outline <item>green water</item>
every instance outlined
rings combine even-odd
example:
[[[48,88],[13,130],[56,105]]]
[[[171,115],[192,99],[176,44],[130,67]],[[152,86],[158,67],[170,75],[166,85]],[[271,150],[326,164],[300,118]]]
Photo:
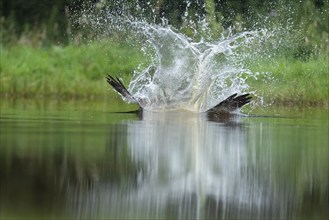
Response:
[[[327,219],[329,206],[329,187],[328,110],[317,108],[308,109],[270,108],[259,111],[251,111],[252,117],[233,116],[208,119],[205,115],[192,114],[187,112],[153,113],[145,112],[142,116],[112,112],[132,110],[136,107],[124,104],[120,101],[79,102],[75,101],[58,102],[54,101],[1,100],[0,161],[0,219],[165,219]]]

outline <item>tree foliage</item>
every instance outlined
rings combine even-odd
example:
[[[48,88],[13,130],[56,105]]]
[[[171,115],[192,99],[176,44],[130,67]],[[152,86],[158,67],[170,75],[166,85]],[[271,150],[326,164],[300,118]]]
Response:
[[[70,38],[72,25],[70,22],[71,15],[82,11],[88,8],[93,7],[110,10],[117,14],[128,13],[132,16],[137,17],[142,17],[150,22],[162,23],[165,18],[169,24],[181,29],[187,21],[194,24],[194,26],[197,30],[199,23],[205,20],[209,23],[212,29],[217,30],[231,28],[239,30],[243,29],[256,28],[259,24],[263,23],[265,18],[279,25],[285,22],[292,20],[303,28],[307,34],[306,41],[314,40],[318,42],[327,41],[321,46],[323,51],[328,51],[328,45],[329,21],[328,16],[329,0],[307,0],[303,1],[295,0],[291,1],[287,0],[271,0],[267,1],[259,0],[114,0],[28,0],[5,0],[1,6],[1,30],[3,45],[15,39],[20,40],[22,36],[33,35],[36,42],[61,43],[68,43]],[[39,33],[34,35],[30,33]]]

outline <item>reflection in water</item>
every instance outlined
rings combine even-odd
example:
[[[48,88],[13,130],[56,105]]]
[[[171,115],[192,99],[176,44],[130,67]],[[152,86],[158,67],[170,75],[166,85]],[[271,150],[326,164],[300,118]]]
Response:
[[[245,140],[243,129],[238,126],[228,126],[209,123],[203,118],[197,116],[184,113],[173,114],[146,114],[143,123],[132,124],[128,127],[133,135],[128,140],[133,160],[145,165],[145,173],[141,173],[140,186],[136,192],[137,197],[135,202],[143,204],[144,211],[151,208],[162,214],[168,203],[176,207],[178,216],[182,218],[191,217],[201,217],[206,202],[213,202],[215,207],[212,211],[215,215],[221,203],[226,203],[227,200],[232,201],[237,199],[242,201],[246,198],[235,198],[241,188],[245,187],[241,183],[237,186],[236,178],[240,179],[241,175],[246,164],[246,155]]]
[[[275,170],[272,166],[282,167],[276,162],[272,163],[276,156],[271,153],[272,148],[256,149],[258,141],[265,142],[264,136],[259,136],[258,131],[263,132],[262,126],[253,131],[251,126],[240,123],[241,116],[232,116],[228,118],[217,119],[217,123],[208,121],[205,117],[190,113],[154,113],[144,112],[143,121],[132,121],[124,123],[127,127],[126,135],[117,135],[118,142],[126,142],[131,160],[139,168],[135,174],[134,182],[117,185],[103,183],[91,188],[84,193],[78,192],[72,192],[75,215],[102,218],[116,217],[125,218],[167,218],[190,219],[215,218],[232,219],[241,218],[245,219],[284,218],[292,217],[301,204],[303,199],[296,197],[304,194],[305,188],[310,186],[301,186],[304,182],[298,183],[303,189],[296,189],[296,178],[304,176],[298,174],[290,181],[285,181],[279,170]],[[321,191],[328,193],[328,182],[324,186],[327,187]],[[293,170],[283,174],[293,173],[299,170]],[[289,169],[289,165],[282,169]],[[253,146],[248,146],[251,142]]]
[[[264,118],[222,115],[221,117],[213,117],[185,112],[151,113],[146,111],[139,121],[135,115],[100,112],[82,112],[72,111],[62,112],[16,111],[1,111],[0,124],[0,218],[33,218],[114,219],[153,219],[157,218],[180,219],[298,219],[327,219],[329,206],[328,121],[311,118]]]

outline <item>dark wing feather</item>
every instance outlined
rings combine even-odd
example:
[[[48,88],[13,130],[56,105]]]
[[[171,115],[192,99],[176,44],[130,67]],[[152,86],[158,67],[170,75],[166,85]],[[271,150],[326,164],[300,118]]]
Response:
[[[212,113],[231,112],[236,110],[249,103],[250,102],[252,97],[251,97],[249,93],[243,94],[244,95],[237,96],[237,93],[236,93],[232,95],[228,97],[228,98],[221,102],[217,105],[209,110],[207,111],[211,113]]]
[[[135,99],[129,92],[125,87],[120,79],[116,77],[116,79],[109,75],[108,74],[106,78],[108,83],[119,93],[129,101],[132,102],[138,102]]]

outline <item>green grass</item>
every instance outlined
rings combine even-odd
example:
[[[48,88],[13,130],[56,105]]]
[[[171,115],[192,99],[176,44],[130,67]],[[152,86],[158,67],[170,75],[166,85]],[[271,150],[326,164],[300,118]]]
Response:
[[[329,61],[327,57],[321,56],[316,58],[312,58],[306,61],[290,58],[276,58],[269,63],[264,61],[260,61],[251,66],[251,70],[254,72],[267,72],[268,74],[259,75],[261,76],[256,80],[251,81],[250,84],[253,90],[258,91],[259,96],[263,97],[266,103],[274,102],[275,104],[286,105],[316,105],[328,108],[329,90]]]
[[[72,45],[65,47],[54,46],[46,49],[30,47],[21,45],[9,48],[1,47],[1,56],[0,95],[3,97],[49,97],[49,96],[61,98],[66,97],[70,98],[73,97],[85,98],[100,97],[109,92],[105,80],[106,74],[115,74],[125,76],[131,75],[133,71],[142,61],[142,57],[139,55],[138,50],[127,46],[112,42],[99,42],[81,46],[76,46]]]
[[[111,41],[102,41],[79,46],[71,45],[64,47],[55,46],[47,48],[37,48],[29,46],[19,45],[11,47],[1,47],[0,97],[24,97],[33,98],[37,97],[52,98],[82,98],[86,99],[110,97],[118,97],[105,81],[106,73],[122,77],[126,85],[133,73],[140,63],[145,63],[146,58],[142,56],[138,49],[122,44]],[[270,79],[261,74],[257,79],[248,81],[252,90],[257,91],[258,95],[264,98],[266,103],[274,103],[280,105],[316,105],[328,107],[328,91],[329,85],[328,81],[329,67],[328,58],[324,55],[304,60],[293,58],[274,58],[270,60],[257,59],[248,66],[253,72],[269,72]]]

